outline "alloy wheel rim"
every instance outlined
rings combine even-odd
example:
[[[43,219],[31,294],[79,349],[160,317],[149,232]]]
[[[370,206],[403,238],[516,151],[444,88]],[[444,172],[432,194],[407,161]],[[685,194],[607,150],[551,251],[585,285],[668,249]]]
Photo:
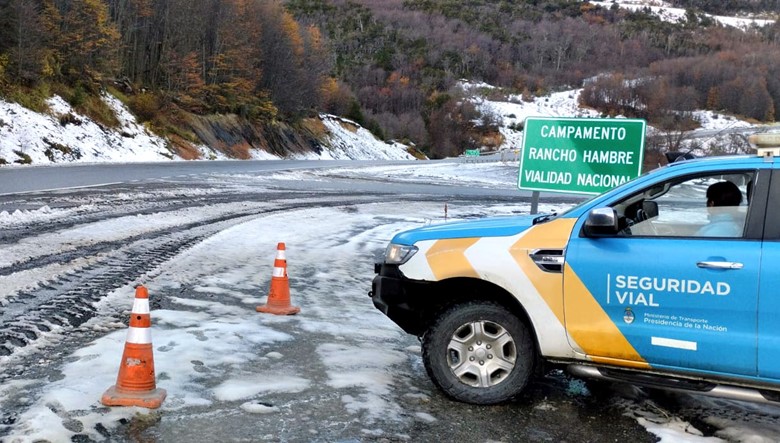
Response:
[[[517,356],[516,348],[514,340],[507,330],[498,323],[484,320],[479,320],[463,324],[455,330],[447,347],[447,362],[452,373],[463,383],[470,386],[482,388],[494,386],[506,380],[515,367]]]

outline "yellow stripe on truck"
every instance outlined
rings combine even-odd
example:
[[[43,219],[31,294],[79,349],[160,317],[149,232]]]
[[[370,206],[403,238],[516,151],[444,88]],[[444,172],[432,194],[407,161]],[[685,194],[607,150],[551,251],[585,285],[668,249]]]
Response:
[[[570,336],[594,362],[638,368],[646,368],[650,367],[627,340],[570,266],[564,265],[564,279],[566,283],[566,323],[568,332]],[[597,357],[600,355],[611,355],[612,358]]]
[[[649,367],[607,315],[573,270],[565,264],[563,274],[542,271],[528,255],[539,249],[565,249],[576,220],[563,218],[533,227],[509,249],[512,255],[561,324],[565,326],[572,346],[589,356],[593,362],[614,364],[630,367]],[[621,359],[597,357],[604,354],[605,348],[610,350],[609,355],[617,356]],[[564,280],[566,288],[566,295],[564,303]]]
[[[452,277],[468,277],[479,278],[479,276],[465,255],[465,250],[474,245],[481,238],[461,238],[457,239],[446,239],[437,241],[426,253],[426,258],[431,269],[437,281],[440,281]]]
[[[534,226],[510,248],[510,253],[563,326],[564,322],[563,289],[561,274],[545,272],[536,265],[528,255],[536,249],[565,249],[576,219],[556,219],[544,224]]]

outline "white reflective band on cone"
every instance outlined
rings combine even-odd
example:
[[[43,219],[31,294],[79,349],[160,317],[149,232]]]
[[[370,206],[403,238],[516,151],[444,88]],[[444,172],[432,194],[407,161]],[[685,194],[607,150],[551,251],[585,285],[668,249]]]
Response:
[[[276,259],[281,259],[286,260],[286,251],[284,250],[278,250],[277,252]]]
[[[143,299],[135,298],[133,306],[131,312],[135,314],[149,314],[150,312],[149,304],[148,299]]]
[[[273,273],[273,277],[284,277],[285,275],[285,269],[283,268],[278,267],[274,267]]]
[[[152,344],[151,332],[151,328],[143,328],[129,327],[126,341],[127,343],[142,344]]]

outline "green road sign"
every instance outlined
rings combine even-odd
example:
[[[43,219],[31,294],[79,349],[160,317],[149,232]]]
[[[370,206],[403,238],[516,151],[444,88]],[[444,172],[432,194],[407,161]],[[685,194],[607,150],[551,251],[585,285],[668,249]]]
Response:
[[[465,150],[465,156],[480,156],[480,151],[477,149],[469,149]]]
[[[518,187],[525,190],[562,192],[589,194],[599,194],[637,177],[641,172],[644,150],[646,124],[644,120],[628,119],[550,118],[527,118],[524,128],[524,141],[520,163]]]

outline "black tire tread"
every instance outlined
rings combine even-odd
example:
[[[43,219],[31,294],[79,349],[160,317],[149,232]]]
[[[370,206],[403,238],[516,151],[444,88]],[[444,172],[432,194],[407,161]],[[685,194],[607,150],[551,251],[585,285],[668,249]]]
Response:
[[[473,301],[452,306],[442,312],[424,335],[422,341],[422,357],[427,373],[435,385],[451,398],[468,403],[482,405],[496,404],[510,401],[521,394],[532,376],[536,359],[536,353],[528,326],[520,319],[500,304],[486,301]],[[514,369],[507,380],[491,388],[475,388],[459,382],[451,373],[441,355],[437,353],[449,340],[454,329],[465,322],[479,319],[490,320],[500,324],[512,334],[514,339],[518,358]]]

